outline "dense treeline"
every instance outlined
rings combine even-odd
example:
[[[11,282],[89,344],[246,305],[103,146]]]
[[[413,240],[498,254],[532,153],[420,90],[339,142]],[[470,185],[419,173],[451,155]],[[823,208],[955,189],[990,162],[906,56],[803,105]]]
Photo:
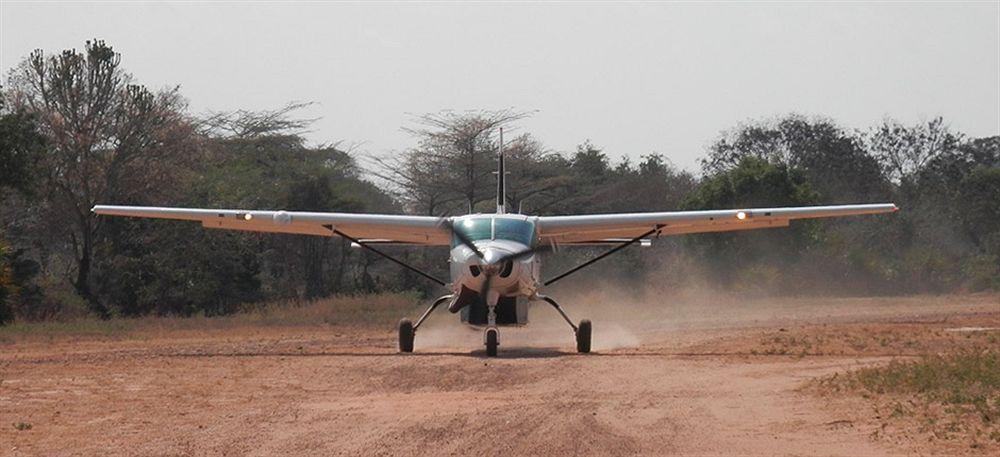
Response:
[[[153,91],[135,82],[111,47],[99,41],[52,56],[35,51],[10,72],[0,102],[0,320],[62,318],[85,313],[103,316],[223,314],[245,303],[282,298],[309,298],[386,289],[436,292],[419,277],[335,238],[213,231],[191,223],[95,217],[88,210],[98,203],[444,215],[493,210],[495,157],[500,127],[513,127],[528,114],[514,111],[444,112],[417,117],[408,129],[414,139],[412,148],[388,156],[358,157],[335,145],[309,145],[302,136],[310,121],[297,118],[298,104],[271,111],[192,115],[178,88]],[[679,287],[704,284],[743,291],[783,290],[794,293],[906,293],[1000,289],[1000,137],[969,138],[948,128],[941,118],[911,126],[888,120],[865,131],[847,131],[828,119],[791,116],[742,124],[720,134],[702,161],[701,177],[676,168],[661,154],[613,163],[605,152],[587,140],[569,154],[551,150],[529,133],[507,134],[509,206],[533,215],[876,202],[894,201],[904,210],[894,215],[798,223],[787,229],[657,239],[651,249],[629,249],[581,275],[577,282],[609,275],[635,285],[649,279]],[[445,276],[444,248],[394,248],[392,253],[439,276]],[[591,248],[576,248],[549,255],[546,270],[552,274],[595,253]]]

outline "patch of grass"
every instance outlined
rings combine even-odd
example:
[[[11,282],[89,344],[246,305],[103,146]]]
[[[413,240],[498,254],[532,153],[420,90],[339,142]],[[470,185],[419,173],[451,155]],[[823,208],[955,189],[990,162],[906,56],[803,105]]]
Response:
[[[848,382],[873,394],[908,394],[921,396],[929,400],[947,405],[970,407],[980,414],[984,422],[1000,421],[1000,354],[988,351],[969,352],[930,356],[917,361],[893,361],[882,367],[865,368],[848,375]]]
[[[924,435],[929,441],[939,441],[954,446],[964,442],[972,449],[1000,450],[1000,353],[990,349],[982,350],[964,350],[952,353],[927,356],[916,360],[896,360],[882,366],[865,368],[844,374],[836,374],[822,379],[813,384],[823,395],[854,393],[871,402],[882,430],[891,422]]]
[[[102,320],[90,318],[83,318],[65,321],[24,322],[19,321],[0,328],[0,343],[10,343],[20,339],[27,335],[43,335],[49,337],[65,335],[113,338],[122,335],[135,328],[138,319],[114,319]]]
[[[814,343],[810,336],[803,336],[797,337],[793,335],[778,334],[777,336],[763,338],[758,345],[760,348],[754,348],[750,350],[751,354],[756,355],[760,354],[767,355],[795,355],[799,357],[803,357],[809,354],[814,347]],[[786,332],[783,328],[780,332]]]
[[[945,352],[994,349],[1000,338],[1000,331],[992,330],[961,332],[943,330],[961,324],[947,323],[919,324],[907,323],[887,323],[878,325],[854,324],[831,326],[806,326],[766,331],[752,340],[730,340],[732,350],[749,352],[757,354],[780,355],[784,354],[801,356],[816,355],[912,355],[916,356]],[[991,327],[1000,325],[1000,315],[996,315],[976,324]]]
[[[225,317],[236,323],[260,325],[277,325],[286,326],[327,324],[332,325],[379,325],[394,324],[402,317],[409,314],[420,305],[421,301],[415,294],[401,293],[384,293],[371,295],[338,296],[307,302],[296,301],[249,306],[244,312]]]
[[[32,424],[30,423],[22,422],[18,422],[13,424],[13,426],[16,430],[21,431],[26,431],[32,429]]]
[[[288,301],[252,304],[248,304],[239,312],[224,316],[115,318],[104,320],[88,318],[43,322],[18,322],[5,326],[0,326],[0,344],[9,344],[27,340],[67,338],[82,339],[111,340],[145,338],[159,331],[211,330],[253,326],[259,327],[344,325],[349,326],[393,326],[401,316],[411,315],[423,302],[415,294],[401,293],[386,293],[369,295],[337,296],[311,301]]]

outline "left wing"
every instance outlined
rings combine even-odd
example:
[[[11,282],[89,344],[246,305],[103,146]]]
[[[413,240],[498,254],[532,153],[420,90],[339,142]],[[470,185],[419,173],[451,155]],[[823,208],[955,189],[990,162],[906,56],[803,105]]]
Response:
[[[885,213],[899,210],[893,203],[875,204],[797,207],[693,211],[551,216],[538,217],[537,222],[540,240],[544,243],[590,243],[601,242],[611,239],[630,239],[656,229],[651,236],[745,230],[788,226],[792,219],[820,218]]]
[[[426,216],[276,211],[146,207],[97,205],[91,211],[100,215],[186,220],[200,222],[204,228],[277,233],[304,234],[323,236],[335,236],[334,229],[354,238],[371,242],[431,245],[446,245],[450,243],[450,233],[440,227],[438,218]]]

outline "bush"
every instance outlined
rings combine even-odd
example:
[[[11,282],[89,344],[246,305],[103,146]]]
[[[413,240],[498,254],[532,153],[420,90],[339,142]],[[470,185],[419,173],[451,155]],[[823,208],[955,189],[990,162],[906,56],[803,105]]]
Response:
[[[984,254],[972,258],[966,263],[963,269],[963,275],[966,281],[965,285],[970,291],[977,292],[989,290],[1000,291],[1000,256]]]
[[[24,250],[12,250],[0,240],[0,325],[4,325],[24,316],[32,310],[37,308],[42,299],[42,290],[33,280],[40,270],[38,263],[26,258]]]

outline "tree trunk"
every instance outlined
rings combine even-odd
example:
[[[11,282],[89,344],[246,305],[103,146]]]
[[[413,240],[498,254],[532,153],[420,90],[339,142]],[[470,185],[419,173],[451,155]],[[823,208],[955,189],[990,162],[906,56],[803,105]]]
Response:
[[[101,305],[93,294],[90,287],[90,277],[93,255],[93,247],[92,234],[86,229],[83,234],[83,240],[80,255],[77,261],[77,276],[73,286],[77,292],[87,303],[90,309],[102,318],[109,317],[108,311],[105,307]]]

